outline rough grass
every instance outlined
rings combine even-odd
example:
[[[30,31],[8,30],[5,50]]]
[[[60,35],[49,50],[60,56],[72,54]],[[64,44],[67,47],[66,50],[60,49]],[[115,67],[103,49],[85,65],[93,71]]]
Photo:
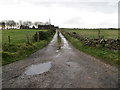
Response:
[[[28,29],[29,30],[25,29],[21,29],[17,30],[2,30],[2,43],[4,44],[5,43],[9,43],[8,38],[9,35],[11,39],[11,44],[16,44],[25,43],[26,41],[26,32],[28,32],[29,38],[31,42],[32,40],[32,36],[36,33],[34,32],[41,31],[48,31],[46,30],[42,30]]]
[[[50,40],[50,37],[48,41],[46,40],[40,41],[42,42],[37,42],[33,44],[26,44],[26,43],[18,45],[10,44],[11,45],[6,44],[8,45],[4,45],[4,49],[3,47],[4,51],[2,53],[2,65],[4,65],[17,61],[22,59],[28,56],[38,50],[42,48],[46,45],[47,45]]]
[[[58,49],[62,48],[61,47],[61,38],[58,32]]]
[[[68,29],[63,29],[66,31],[79,33],[77,34],[90,38],[98,38],[98,30],[82,30]],[[105,39],[118,39],[118,30],[100,30],[100,34],[102,37],[103,35]]]
[[[120,66],[120,61],[119,60],[120,56],[119,55],[120,53],[116,52],[113,52],[102,47],[95,48],[93,47],[85,46],[78,40],[72,37],[71,37],[68,35],[64,33],[65,37],[67,38],[69,42],[71,42],[72,45],[79,50],[91,55],[102,60],[103,61],[112,65],[118,66],[119,64]]]
[[[2,65],[4,65],[17,61],[29,56],[31,54],[47,45],[51,40],[53,36],[52,34],[50,35],[49,36],[47,39],[39,41],[40,42],[32,42],[28,44],[25,42],[25,32],[28,32],[29,33],[29,37],[31,41],[32,40],[32,36],[34,35],[36,31],[41,31],[39,30],[5,30],[4,32],[3,30],[2,37],[4,37],[2,45],[3,51],[4,52],[0,52],[1,55],[2,53]],[[11,35],[12,38],[13,36],[12,40],[13,41],[9,44],[7,40],[5,42],[4,39],[9,35]],[[45,31],[47,31],[46,29]]]

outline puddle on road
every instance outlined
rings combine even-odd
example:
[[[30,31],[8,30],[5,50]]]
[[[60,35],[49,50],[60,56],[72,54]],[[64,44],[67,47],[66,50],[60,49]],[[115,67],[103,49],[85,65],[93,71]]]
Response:
[[[50,43],[51,46],[53,43],[53,42],[57,41],[58,33],[58,32],[57,30],[51,42]]]
[[[71,49],[69,45],[67,40],[66,39],[61,33],[61,31],[59,34],[63,42],[63,46],[61,48],[67,49]]]
[[[45,72],[49,71],[49,69],[50,69],[52,65],[51,66],[51,62],[45,62],[47,63],[35,64],[37,65],[32,65],[26,69],[25,74],[28,75],[32,75],[41,74]]]

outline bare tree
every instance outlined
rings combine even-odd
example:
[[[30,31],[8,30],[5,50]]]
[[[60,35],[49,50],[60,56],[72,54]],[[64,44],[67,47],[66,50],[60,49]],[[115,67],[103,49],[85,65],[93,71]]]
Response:
[[[23,25],[26,26],[31,26],[32,24],[32,22],[30,21],[27,21],[23,22]]]
[[[21,20],[18,21],[19,25],[23,25],[23,21]]]
[[[8,19],[7,24],[12,30],[16,25],[16,22],[13,20],[9,20]]]
[[[8,21],[7,19],[6,24],[7,29],[9,29],[10,26]]]
[[[4,31],[5,27],[5,22],[1,21],[3,22],[0,22],[0,25]]]

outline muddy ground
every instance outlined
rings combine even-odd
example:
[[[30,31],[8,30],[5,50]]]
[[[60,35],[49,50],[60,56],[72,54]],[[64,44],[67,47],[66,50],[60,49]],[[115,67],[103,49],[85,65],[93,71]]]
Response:
[[[38,51],[28,57],[28,58],[9,64],[2,67],[3,71],[3,80],[2,82],[3,88],[114,88],[118,87],[118,72],[117,68],[109,65],[95,58],[77,50],[67,41],[61,33],[60,32],[60,36],[62,40],[62,45],[60,50],[58,50],[57,37],[57,31],[53,39],[48,46],[47,46],[41,50]]]

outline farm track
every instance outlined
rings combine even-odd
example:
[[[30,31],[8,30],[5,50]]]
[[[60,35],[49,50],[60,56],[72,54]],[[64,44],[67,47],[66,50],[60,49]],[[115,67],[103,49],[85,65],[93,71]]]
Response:
[[[91,56],[85,54],[75,49],[64,37],[60,32],[60,36],[62,41],[62,45],[60,50],[58,50],[57,37],[57,31],[53,39],[50,43],[49,45],[42,49],[31,55],[27,58],[23,60],[18,61],[4,66],[2,67],[3,71],[3,80],[2,82],[3,88],[117,88],[118,86],[118,72],[117,68],[109,65]],[[36,73],[32,71],[30,72],[35,75],[31,75],[26,74],[26,70],[33,65],[37,65],[42,63],[46,63],[47,62],[51,62],[48,64],[51,64],[51,68],[46,72],[39,74],[35,74],[33,73]]]

